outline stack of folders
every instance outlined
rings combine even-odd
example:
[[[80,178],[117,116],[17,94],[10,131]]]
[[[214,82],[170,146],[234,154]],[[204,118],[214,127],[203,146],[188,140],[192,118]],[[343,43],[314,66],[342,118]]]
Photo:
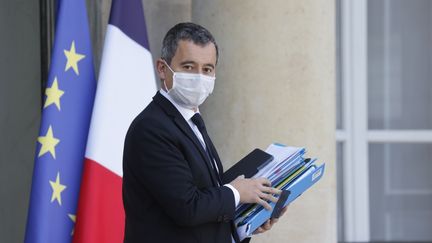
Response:
[[[252,235],[253,232],[270,218],[278,218],[282,208],[289,204],[319,180],[320,180],[324,172],[325,164],[317,166],[315,158],[305,158],[305,148],[297,147],[290,147],[280,144],[272,144],[264,151],[256,149],[249,154],[227,171],[224,175],[225,181],[230,181],[239,175],[244,174],[246,178],[253,178],[264,177],[270,180],[273,187],[282,190],[277,203],[270,203],[272,210],[266,210],[261,205],[255,204],[241,204],[236,208],[235,223],[239,235],[241,240]]]

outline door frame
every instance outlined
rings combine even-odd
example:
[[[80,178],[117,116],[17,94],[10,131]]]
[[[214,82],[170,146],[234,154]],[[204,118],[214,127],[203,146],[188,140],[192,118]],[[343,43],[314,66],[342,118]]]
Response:
[[[340,61],[340,74],[342,89],[342,120],[343,128],[336,131],[336,141],[342,143],[343,148],[342,155],[343,163],[342,179],[343,185],[343,226],[344,230],[343,235],[345,239],[340,239],[346,241],[354,241],[367,242],[370,240],[369,223],[369,182],[367,124],[367,116],[368,112],[367,107],[367,0],[358,0],[354,1],[346,0],[340,0],[340,46],[341,50]]]

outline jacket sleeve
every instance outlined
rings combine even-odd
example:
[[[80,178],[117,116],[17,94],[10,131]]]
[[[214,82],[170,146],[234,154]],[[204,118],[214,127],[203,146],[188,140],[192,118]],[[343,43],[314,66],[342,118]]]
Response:
[[[150,192],[151,196],[159,203],[167,214],[179,225],[188,226],[192,226],[210,222],[215,222],[228,221],[233,218],[235,210],[235,205],[233,192],[227,186],[215,187],[199,188],[194,184],[194,180],[188,163],[181,152],[171,134],[159,124],[148,124],[146,125],[136,126],[129,131],[125,143],[124,167],[133,178],[143,187]]]

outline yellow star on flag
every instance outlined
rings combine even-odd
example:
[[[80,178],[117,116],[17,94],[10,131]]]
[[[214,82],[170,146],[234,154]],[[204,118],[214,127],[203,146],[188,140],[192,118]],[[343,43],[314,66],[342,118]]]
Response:
[[[60,175],[58,171],[57,175],[56,180],[55,182],[51,181],[49,181],[53,191],[51,199],[51,203],[52,202],[56,199],[60,206],[61,204],[61,192],[66,189],[66,186],[61,184],[60,181]]]
[[[69,217],[74,224],[76,223],[76,215],[72,214],[68,214]],[[72,236],[74,233],[74,229],[73,227],[71,234]]]
[[[57,78],[56,76],[51,86],[52,87],[46,88],[45,94],[47,97],[45,102],[44,107],[45,108],[52,104],[55,104],[59,111],[60,109],[60,98],[63,96],[64,92],[64,91],[59,89],[58,87],[58,83]]]
[[[54,159],[56,158],[55,153],[55,147],[60,141],[59,139],[55,138],[53,134],[52,128],[53,127],[49,126],[48,130],[45,136],[39,136],[38,138],[38,142],[42,145],[39,152],[38,157],[40,157],[49,151],[51,155],[52,155]]]
[[[67,59],[66,68],[65,66],[65,71],[69,70],[72,67],[74,71],[77,75],[79,75],[78,64],[78,62],[84,58],[86,56],[81,54],[76,53],[74,40],[72,42],[69,52],[68,50],[64,50],[64,53]]]

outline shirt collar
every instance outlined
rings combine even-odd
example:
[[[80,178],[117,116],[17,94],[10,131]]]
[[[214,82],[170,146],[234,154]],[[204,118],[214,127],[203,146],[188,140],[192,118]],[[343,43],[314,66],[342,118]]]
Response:
[[[183,117],[186,121],[189,121],[195,113],[199,113],[199,109],[198,107],[196,112],[195,112],[192,110],[181,106],[170,97],[170,96],[165,90],[161,89],[158,91],[173,104]]]

